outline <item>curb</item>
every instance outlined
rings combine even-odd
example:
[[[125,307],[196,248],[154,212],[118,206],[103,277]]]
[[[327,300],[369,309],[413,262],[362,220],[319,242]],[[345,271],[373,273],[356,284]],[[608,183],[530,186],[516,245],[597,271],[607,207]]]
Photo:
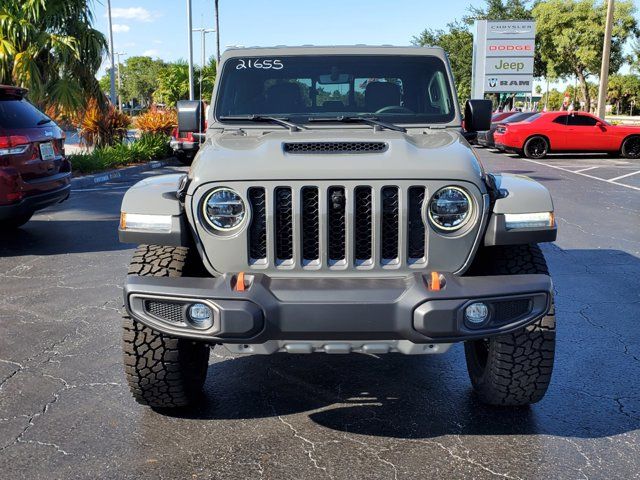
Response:
[[[81,189],[91,187],[97,185],[116,179],[124,178],[146,171],[161,168],[168,165],[180,165],[174,157],[169,157],[162,160],[157,160],[142,164],[104,172],[73,178],[71,182],[72,189]]]

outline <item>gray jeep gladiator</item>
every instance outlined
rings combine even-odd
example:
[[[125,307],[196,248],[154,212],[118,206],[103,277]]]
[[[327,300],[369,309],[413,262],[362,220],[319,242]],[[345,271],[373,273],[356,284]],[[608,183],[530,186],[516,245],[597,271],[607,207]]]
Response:
[[[138,244],[124,288],[124,360],[127,379],[136,401],[152,407],[181,407],[196,401],[206,378],[210,347],[222,345],[235,354],[307,353],[444,354],[455,342],[463,342],[471,382],[479,398],[488,404],[514,406],[531,404],[543,398],[551,378],[555,344],[555,324],[552,281],[538,243],[556,240],[552,199],[545,187],[525,176],[487,173],[468,142],[476,132],[490,127],[491,102],[473,99],[465,105],[464,123],[447,57],[441,48],[397,47],[304,47],[230,49],[223,55],[201,147],[188,173],[157,176],[139,182],[124,195],[119,232],[121,242]],[[199,131],[204,122],[202,105],[197,102],[179,103],[179,131]]]

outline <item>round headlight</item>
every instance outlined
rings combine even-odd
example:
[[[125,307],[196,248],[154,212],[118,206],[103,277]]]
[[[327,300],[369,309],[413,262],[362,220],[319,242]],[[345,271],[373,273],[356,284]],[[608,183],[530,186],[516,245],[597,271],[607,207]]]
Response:
[[[234,190],[227,188],[219,188],[214,190],[208,195],[203,203],[203,214],[205,219],[214,229],[224,231],[232,230],[240,225],[245,217],[246,211],[245,205],[242,199]]]
[[[428,217],[432,224],[439,229],[447,231],[457,230],[467,223],[472,216],[473,203],[468,193],[459,187],[447,186],[439,190],[432,196],[428,206]]]

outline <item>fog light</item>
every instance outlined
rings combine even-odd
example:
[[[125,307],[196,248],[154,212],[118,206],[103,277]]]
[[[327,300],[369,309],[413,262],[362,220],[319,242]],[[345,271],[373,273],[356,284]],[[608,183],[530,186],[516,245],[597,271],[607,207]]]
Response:
[[[213,324],[213,314],[211,308],[204,304],[200,303],[197,303],[190,306],[188,312],[190,321],[194,327],[199,328],[205,329],[210,328]]]
[[[489,315],[489,310],[488,306],[484,303],[480,302],[476,302],[471,304],[466,307],[464,312],[465,320],[471,324],[476,326],[482,324],[488,319]]]

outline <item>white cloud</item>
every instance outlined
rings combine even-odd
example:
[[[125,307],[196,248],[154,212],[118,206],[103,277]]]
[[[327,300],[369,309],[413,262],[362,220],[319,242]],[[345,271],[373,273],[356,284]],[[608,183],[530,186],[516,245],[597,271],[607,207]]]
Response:
[[[154,44],[158,44],[159,45],[164,43],[160,40],[154,40],[153,42]]]
[[[143,52],[144,57],[145,56],[149,56],[151,57],[158,56],[159,53],[158,50],[154,49],[150,49]]]
[[[122,24],[113,24],[112,26],[113,32],[118,33],[123,33],[128,32],[130,31],[130,27],[128,25]]]
[[[144,22],[151,22],[157,15],[142,7],[130,7],[128,8],[112,8],[112,18],[118,18],[141,21]]]

